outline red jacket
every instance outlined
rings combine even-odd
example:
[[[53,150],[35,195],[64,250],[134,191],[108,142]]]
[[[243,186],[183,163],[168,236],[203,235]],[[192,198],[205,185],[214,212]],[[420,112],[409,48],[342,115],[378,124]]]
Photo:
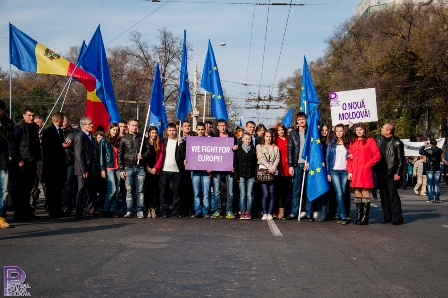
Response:
[[[274,144],[279,148],[280,154],[280,159],[281,159],[277,169],[278,169],[278,175],[283,176],[289,176],[288,154],[288,140],[287,136],[284,141],[279,137],[275,139]]]
[[[348,153],[349,157],[347,161],[347,171],[349,174],[352,173],[352,179],[349,187],[360,188],[374,188],[374,183],[372,167],[379,161],[381,157],[380,152],[374,139],[369,137],[364,145],[362,140],[357,139],[349,145]]]

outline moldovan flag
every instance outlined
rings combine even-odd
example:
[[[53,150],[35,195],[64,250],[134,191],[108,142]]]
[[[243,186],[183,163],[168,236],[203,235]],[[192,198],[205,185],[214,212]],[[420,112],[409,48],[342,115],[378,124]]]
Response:
[[[84,85],[88,91],[93,91],[96,87],[96,79],[92,75],[80,68],[76,68],[75,64],[72,63],[45,46],[39,43],[21,31],[11,24],[9,24],[9,38],[10,64],[14,65],[19,69],[23,71],[44,74],[53,74],[65,76],[71,76],[73,72],[73,77]]]

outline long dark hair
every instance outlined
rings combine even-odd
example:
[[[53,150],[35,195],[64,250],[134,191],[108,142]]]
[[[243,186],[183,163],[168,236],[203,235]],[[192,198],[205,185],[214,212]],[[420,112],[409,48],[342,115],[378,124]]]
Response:
[[[319,128],[319,136],[321,140],[322,143],[327,143],[330,137],[330,129],[329,125],[325,124],[322,124]],[[324,140],[324,137],[322,135],[322,133],[323,127],[327,127],[327,137],[326,135]]]
[[[154,151],[157,152],[161,149],[160,141],[160,137],[158,133],[158,129],[154,126],[150,126],[150,127],[147,132],[148,136],[148,142],[149,142],[151,131],[154,131],[154,129],[157,133],[157,138],[154,140],[153,141]]]
[[[358,138],[358,136],[356,134],[356,128],[360,127],[361,128],[364,130],[364,134],[362,137],[362,142],[364,146],[366,144],[366,140],[371,137],[370,133],[367,127],[364,123],[360,122],[355,124],[354,125],[352,131],[352,143],[354,143]]]
[[[342,128],[343,130],[343,134],[341,138],[343,144],[346,149],[348,149],[350,141],[349,140],[348,136],[348,132],[345,126],[341,123],[334,126],[333,131],[333,136],[332,140],[336,140],[335,141],[334,143],[330,143],[330,147],[333,147],[331,146],[336,145],[338,140],[336,136],[336,128]]]
[[[108,128],[108,129],[105,134],[105,137],[106,141],[114,147],[118,148],[120,141],[119,131],[119,127],[117,123],[111,123]],[[115,128],[115,126],[118,130],[118,134],[114,137],[112,137],[110,132],[112,128]]]

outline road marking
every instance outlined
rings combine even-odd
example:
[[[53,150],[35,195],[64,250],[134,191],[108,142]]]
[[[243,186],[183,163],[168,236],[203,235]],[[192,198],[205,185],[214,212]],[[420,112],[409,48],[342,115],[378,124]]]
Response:
[[[376,207],[380,207],[378,205],[374,204],[371,203],[371,206]]]
[[[448,228],[448,225],[441,225],[444,227]]]
[[[268,224],[273,235],[274,236],[283,236],[279,229],[274,221],[275,220],[267,220]]]

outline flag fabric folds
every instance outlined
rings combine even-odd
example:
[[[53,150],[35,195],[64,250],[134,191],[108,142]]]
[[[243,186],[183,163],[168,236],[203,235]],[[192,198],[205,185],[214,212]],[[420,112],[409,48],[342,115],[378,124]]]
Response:
[[[87,96],[86,110],[85,115],[91,117],[97,128],[97,125],[102,125],[106,129],[110,123],[118,123],[121,119],[114,94],[110,73],[105,50],[100,29],[99,25],[89,43],[79,58],[80,66],[85,70],[93,75],[97,80],[95,92],[90,92]],[[104,108],[100,105],[104,105]]]
[[[168,124],[165,107],[164,95],[163,91],[162,84],[159,67],[159,63],[156,63],[156,67],[153,81],[151,97],[149,103],[151,107],[149,121],[149,126],[153,126],[157,128],[160,136],[162,136],[164,130]]]
[[[302,80],[301,95],[300,104],[299,109],[300,107],[300,112],[304,112],[308,115],[315,111],[317,111],[317,107],[319,103],[318,97],[316,92],[308,66],[307,61],[304,55],[304,61],[302,73]],[[317,116],[317,120],[320,124],[320,115]]]
[[[223,119],[228,121],[228,116],[226,108],[226,104],[224,98],[219,75],[218,69],[213,50],[212,46],[209,39],[208,49],[204,65],[201,82],[201,87],[207,91],[211,93],[211,114],[217,119]]]
[[[73,77],[84,85],[88,91],[92,91],[95,89],[96,81],[92,75],[80,68],[76,68],[76,65],[67,60],[45,46],[39,43],[18,29],[13,25],[9,23],[9,38],[10,64],[14,65],[19,69],[23,71],[44,74],[52,74],[66,76],[71,76],[73,72]]]
[[[291,107],[290,109],[284,117],[282,121],[282,124],[287,128],[291,127],[293,121],[293,117],[294,107]]]
[[[240,118],[239,127],[243,127],[242,118],[241,116]]]
[[[179,120],[184,121],[192,107],[189,86],[188,74],[187,65],[187,58],[186,35],[186,30],[184,30],[184,38],[182,58],[180,77],[180,85],[179,98],[176,116]]]
[[[308,160],[309,168],[307,174],[307,198],[311,201],[322,195],[329,190],[326,167],[323,155],[317,119],[318,117],[318,111],[310,113],[309,120],[308,129],[303,150],[302,158],[303,158]]]

